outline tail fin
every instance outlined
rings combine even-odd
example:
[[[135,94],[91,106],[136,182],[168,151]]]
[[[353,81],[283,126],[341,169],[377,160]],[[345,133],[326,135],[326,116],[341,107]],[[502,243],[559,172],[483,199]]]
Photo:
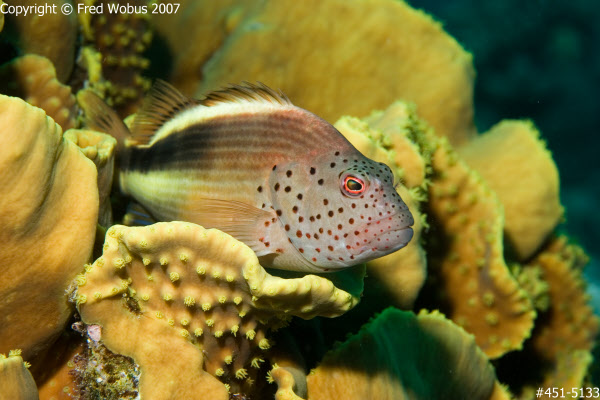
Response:
[[[117,141],[117,154],[120,159],[124,156],[124,152],[126,140],[131,136],[130,131],[114,110],[109,107],[99,96],[89,89],[83,89],[77,93],[77,100],[80,106],[84,110],[86,126],[92,129],[106,133],[114,137]]]

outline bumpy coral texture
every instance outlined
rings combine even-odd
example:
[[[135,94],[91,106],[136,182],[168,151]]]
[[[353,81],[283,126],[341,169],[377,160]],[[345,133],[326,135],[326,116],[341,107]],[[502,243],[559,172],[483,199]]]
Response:
[[[159,31],[178,55],[172,75],[175,84],[190,95],[201,78],[196,94],[200,95],[229,83],[245,80],[266,82],[269,86],[282,89],[297,105],[314,112],[331,122],[344,115],[362,116],[374,109],[382,109],[398,99],[409,99],[417,104],[421,115],[442,135],[447,135],[458,144],[474,134],[472,96],[474,74],[470,55],[430,17],[400,1],[374,0],[358,0],[302,1],[284,0],[268,2],[227,1],[218,3],[203,1],[184,2],[179,14],[159,17]],[[193,39],[180,41],[182,33]]]
[[[28,54],[13,60],[0,68],[0,90],[5,94],[22,98],[30,104],[43,109],[47,115],[53,118],[64,130],[75,127],[77,111],[75,98],[71,92],[71,88],[59,82],[57,78],[55,68],[51,61],[45,57],[32,54]]]
[[[96,170],[93,163],[85,157],[73,143],[63,140],[61,128],[41,110],[17,98],[0,96],[0,126],[3,143],[0,147],[0,185],[7,189],[0,198],[0,257],[2,261],[0,287],[0,350],[5,352],[13,348],[21,348],[26,359],[47,348],[58,335],[72,312],[65,295],[65,289],[91,256],[98,213],[98,190],[96,186]]]
[[[523,342],[530,334],[536,314],[530,299],[527,294],[519,285],[508,269],[503,256],[503,221],[502,208],[495,194],[481,177],[467,166],[445,140],[440,139],[439,146],[433,155],[434,176],[429,190],[430,196],[429,206],[434,227],[439,238],[432,242],[430,266],[441,279],[440,283],[444,302],[448,303],[449,315],[454,321],[476,336],[476,341],[488,356],[494,358],[499,357],[509,351],[521,348]]]
[[[224,382],[232,393],[251,393],[257,386],[261,367],[266,361],[272,343],[268,338],[269,331],[285,325],[292,315],[310,318],[319,315],[332,317],[344,313],[357,303],[358,297],[335,287],[330,280],[311,275],[295,279],[284,279],[270,275],[260,266],[254,253],[244,244],[217,230],[206,230],[194,224],[174,222],[136,228],[114,226],[108,231],[103,255],[79,277],[76,299],[83,322],[103,325],[103,341],[110,351],[132,357],[141,369],[140,392],[142,396],[159,390],[163,394],[175,389],[191,393],[198,387],[210,386],[217,396],[225,396],[226,389],[214,377]],[[134,332],[142,332],[150,339],[141,344]],[[356,280],[362,279],[362,269],[358,268]],[[186,351],[185,367],[180,351]],[[192,385],[181,384],[190,378]]]
[[[149,67],[149,61],[141,55],[147,48],[152,39],[152,31],[149,25],[150,14],[129,11],[113,13],[108,12],[108,3],[118,6],[133,6],[132,2],[98,0],[86,2],[91,5],[102,6],[105,12],[101,14],[85,13],[80,13],[79,16],[86,43],[92,46],[99,54],[102,79],[90,79],[91,88],[104,95],[108,103],[115,108],[123,117],[132,113],[140,105],[144,92],[150,87],[150,81],[142,76],[143,71]],[[134,3],[138,7],[148,4],[147,0]]]

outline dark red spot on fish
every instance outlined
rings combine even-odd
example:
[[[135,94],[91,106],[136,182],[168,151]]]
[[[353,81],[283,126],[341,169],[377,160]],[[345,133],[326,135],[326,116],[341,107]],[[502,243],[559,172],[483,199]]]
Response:
[[[298,220],[300,223],[304,221],[304,219],[301,215],[298,219]]]
[[[300,248],[298,249],[300,253],[304,253],[304,249],[302,248]]]
[[[316,218],[319,219],[321,219],[321,214],[317,214]]]
[[[339,240],[339,236],[337,235],[335,235],[334,238],[334,240],[337,240],[335,241]]]
[[[339,150],[338,152],[337,150],[334,155],[337,156],[341,155],[340,154]]]
[[[316,173],[316,169],[313,167],[311,167],[310,170],[310,174],[313,175]]]
[[[354,231],[355,236],[356,235],[359,235],[361,233],[358,231]]]
[[[283,253],[284,252],[283,249],[279,248],[275,250],[277,251],[275,252],[279,253]]]
[[[342,225],[340,224],[339,223],[337,227],[339,231],[340,230],[342,229]]]
[[[280,210],[276,210],[276,214],[279,216],[283,215],[282,214],[282,211]]]
[[[264,227],[267,227],[271,224],[270,223],[269,221],[265,221],[264,225],[266,226]]]
[[[365,204],[365,208],[368,208],[368,204]]]
[[[339,256],[339,260],[344,261],[344,258],[340,257]]]
[[[352,218],[351,218],[348,220],[349,224],[353,224],[354,223],[354,219]]]
[[[290,227],[289,224],[286,224],[284,228],[285,228],[286,231],[289,231]]]
[[[279,183],[276,183],[274,186],[274,190],[277,191],[278,191],[280,186]]]
[[[305,236],[310,239],[311,238],[311,234],[310,233],[306,233]]]
[[[320,248],[316,248],[315,250],[319,253],[321,252]]]
[[[321,235],[324,231],[324,229],[323,228],[319,228],[319,233],[321,233]]]
[[[257,189],[257,190],[259,193],[262,192],[262,186],[259,186]]]
[[[329,245],[331,246],[328,246],[329,251],[333,251],[334,250],[333,246]]]
[[[348,235],[348,233],[345,233],[343,236],[345,239]]]
[[[312,222],[316,221],[315,220],[315,217],[314,216],[310,216],[309,220]]]
[[[276,222],[276,218],[273,217],[271,220],[271,222],[274,222],[272,223]]]
[[[312,259],[313,262],[316,262],[317,260],[314,256]]]
[[[284,190],[286,191],[284,192],[290,192],[291,191],[291,187],[290,186],[286,186]]]
[[[331,236],[332,235],[332,231],[330,229],[329,231],[328,229],[327,234]]]
[[[329,217],[333,217],[334,213],[333,211],[329,211],[328,214]]]
[[[318,182],[319,185],[323,185],[324,181],[323,179],[319,179]]]
[[[344,209],[340,207],[338,210],[339,213],[343,213]]]
[[[351,246],[350,245],[346,245],[346,249],[351,249]]]
[[[288,177],[291,177],[292,175],[292,171],[290,170],[289,169],[286,173],[287,178]]]
[[[328,201],[329,200],[325,199],[324,198],[323,203],[326,207],[328,205]]]
[[[351,207],[354,209],[355,207],[356,209],[356,204],[352,203]]]
[[[319,239],[319,235],[316,233],[315,232],[314,237],[315,239]]]
[[[296,235],[299,239],[300,238],[302,237],[302,232],[299,230],[297,230]]]
[[[276,165],[274,165],[272,169],[274,172],[276,169]]]
[[[337,163],[333,162],[331,164],[330,162],[330,167],[333,168],[337,165],[335,164]]]
[[[264,240],[264,237],[260,237],[259,240],[261,242],[265,241]]]
[[[298,211],[298,207],[296,206],[295,205],[292,209],[293,213],[297,213]]]
[[[297,197],[298,200],[302,200],[303,199],[303,195],[302,194],[298,194]]]

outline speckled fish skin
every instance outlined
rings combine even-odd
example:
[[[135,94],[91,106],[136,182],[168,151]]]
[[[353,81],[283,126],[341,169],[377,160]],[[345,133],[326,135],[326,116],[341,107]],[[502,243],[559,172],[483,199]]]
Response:
[[[406,245],[412,237],[413,217],[393,186],[393,175],[387,166],[364,157],[333,126],[317,116],[292,104],[285,96],[262,85],[247,84],[212,93],[203,101],[189,100],[164,83],[154,93],[134,124],[132,138],[123,153],[120,179],[122,191],[134,198],[158,221],[184,220],[223,230],[250,246],[265,267],[312,272],[334,271],[374,259],[398,250]],[[154,118],[152,114],[160,111],[162,118]]]

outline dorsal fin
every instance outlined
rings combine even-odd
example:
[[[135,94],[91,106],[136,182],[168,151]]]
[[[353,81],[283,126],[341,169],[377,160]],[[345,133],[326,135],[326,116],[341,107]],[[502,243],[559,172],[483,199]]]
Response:
[[[288,105],[292,105],[291,101],[281,91],[277,91],[260,82],[253,84],[243,80],[241,85],[232,84],[225,88],[220,90],[214,91],[206,95],[205,99],[200,101],[201,104],[210,107],[218,104],[227,103],[254,102],[265,102],[273,104]]]
[[[186,97],[170,84],[162,80],[156,80],[151,89],[144,100],[143,106],[136,116],[133,124],[131,142],[135,144],[148,144],[156,132],[163,124],[171,119],[180,112],[191,107],[198,105],[200,101]]]
[[[122,151],[125,141],[129,139],[130,133],[127,127],[117,114],[95,93],[90,89],[82,89],[77,94],[77,100],[85,115],[85,124],[88,128],[109,134],[117,139],[119,151],[122,156]]]

